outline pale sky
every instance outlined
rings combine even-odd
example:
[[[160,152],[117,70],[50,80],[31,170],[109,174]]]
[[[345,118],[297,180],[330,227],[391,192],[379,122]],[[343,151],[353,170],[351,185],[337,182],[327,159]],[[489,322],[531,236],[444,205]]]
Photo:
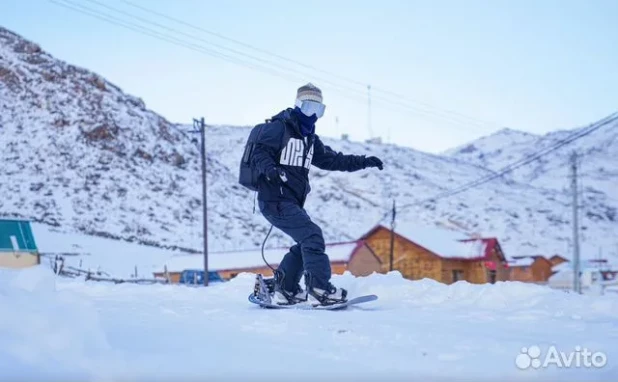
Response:
[[[193,117],[204,117],[209,124],[254,125],[292,105],[297,87],[309,81],[322,88],[327,112],[317,125],[318,135],[337,137],[346,132],[354,141],[369,138],[367,84],[372,86],[371,123],[373,134],[393,143],[436,153],[505,127],[536,133],[583,126],[618,110],[618,0],[509,0],[364,1],[336,0],[289,1],[257,0],[2,0],[0,25],[40,44],[42,48],[58,58],[98,73],[131,94],[141,97],[148,107],[174,122],[191,123]],[[128,24],[133,28],[148,28],[158,36],[191,47],[179,46],[64,7],[60,3]],[[128,2],[182,21],[178,23],[132,6]]]

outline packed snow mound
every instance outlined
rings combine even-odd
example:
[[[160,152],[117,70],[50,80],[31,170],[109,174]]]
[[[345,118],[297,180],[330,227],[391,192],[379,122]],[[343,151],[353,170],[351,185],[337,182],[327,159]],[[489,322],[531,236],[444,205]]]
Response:
[[[492,381],[498,378],[505,380],[603,380],[616,375],[618,332],[614,328],[618,315],[618,295],[584,296],[555,291],[545,287],[515,282],[479,285],[463,282],[447,285],[428,279],[414,281],[404,280],[398,272],[356,278],[349,273],[333,276],[333,283],[348,289],[351,296],[373,293],[380,299],[344,311],[264,310],[246,300],[253,287],[254,274],[245,273],[230,281],[205,288],[176,285],[137,285],[85,282],[76,280],[52,279],[48,270],[39,268],[34,270],[1,272],[0,306],[10,306],[0,317],[0,379],[74,380],[193,380],[207,376],[212,379],[291,380],[406,380],[410,379]],[[600,369],[571,368],[518,369],[515,362],[523,347],[537,346],[544,352],[552,345],[567,353],[578,346],[605,353],[609,363]]]
[[[0,27],[0,97],[3,101],[0,117],[0,137],[5,147],[0,153],[0,201],[1,215],[20,216],[50,225],[64,232],[74,232],[139,242],[187,252],[200,252],[202,247],[201,173],[197,135],[188,133],[192,126],[171,123],[146,107],[139,98],[128,94],[99,75],[56,59],[38,45]],[[312,167],[310,175],[312,191],[305,205],[313,220],[321,226],[328,242],[354,241],[381,221],[387,224],[393,199],[398,202],[397,226],[401,228],[409,222],[430,226],[440,223],[456,224],[465,235],[476,234],[498,238],[506,256],[570,254],[567,250],[571,234],[571,197],[565,190],[569,180],[560,175],[551,187],[498,179],[482,186],[448,198],[432,201],[428,198],[491,174],[493,170],[456,158],[429,154],[393,145],[369,144],[324,138],[326,144],[343,153],[378,156],[385,162],[384,171],[368,169],[353,173],[328,172]],[[239,163],[250,127],[207,126],[208,242],[210,251],[234,251],[259,248],[270,226],[259,212],[254,213],[255,194],[237,184]],[[582,225],[582,256],[595,256],[599,246],[615,251],[614,237],[618,236],[617,202],[601,192],[586,194]],[[276,228],[268,241],[268,247],[291,245],[291,240]],[[615,170],[615,163],[608,161],[605,167],[607,173]],[[280,111],[271,110],[265,119]]]
[[[104,376],[107,370],[112,370],[122,364],[113,357],[104,331],[100,326],[95,304],[70,291],[58,290],[54,273],[49,268],[39,266],[24,270],[12,270],[0,269],[0,331],[0,380],[57,380],[61,379],[89,380],[94,376]]]

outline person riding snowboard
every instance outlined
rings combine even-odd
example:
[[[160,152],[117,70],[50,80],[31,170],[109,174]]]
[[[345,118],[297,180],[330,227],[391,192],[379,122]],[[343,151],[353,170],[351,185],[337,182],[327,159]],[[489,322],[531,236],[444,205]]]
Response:
[[[274,291],[273,302],[280,304],[291,304],[307,301],[310,296],[322,304],[345,302],[347,298],[347,290],[335,287],[331,282],[331,268],[329,259],[325,251],[325,243],[321,228],[313,221],[304,209],[306,198],[311,189],[308,176],[311,164],[323,170],[352,172],[371,167],[383,168],[383,162],[375,156],[347,155],[337,152],[324,144],[315,132],[315,122],[323,116],[325,109],[321,90],[310,83],[298,88],[294,108],[288,108],[280,112],[265,123],[256,141],[251,163],[259,174],[257,182],[259,208],[266,220],[289,236],[296,242],[284,257],[274,274]],[[304,272],[305,278],[306,290],[302,289],[299,282]]]

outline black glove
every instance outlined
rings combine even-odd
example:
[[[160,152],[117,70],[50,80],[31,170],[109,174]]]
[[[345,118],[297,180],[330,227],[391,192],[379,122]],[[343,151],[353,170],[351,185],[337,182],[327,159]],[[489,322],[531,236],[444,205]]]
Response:
[[[364,166],[365,168],[370,167],[377,167],[381,170],[383,170],[383,162],[378,158],[374,156],[370,156],[372,157],[365,158],[364,162]]]
[[[268,181],[278,184],[281,184],[287,181],[286,175],[284,170],[278,167],[274,166],[267,170],[265,174]]]

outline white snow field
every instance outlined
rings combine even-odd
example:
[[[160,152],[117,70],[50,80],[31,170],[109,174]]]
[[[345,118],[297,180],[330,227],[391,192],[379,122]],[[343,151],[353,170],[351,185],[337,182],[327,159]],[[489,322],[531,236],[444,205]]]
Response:
[[[462,281],[449,286],[430,280],[408,281],[394,273],[357,278],[349,274],[334,277],[334,282],[349,289],[352,295],[376,293],[380,300],[343,311],[265,310],[249,303],[247,297],[253,285],[254,274],[242,274],[232,281],[203,288],[174,285],[133,285],[90,282],[56,277],[46,265],[23,270],[0,270],[0,380],[74,381],[199,380],[318,381],[343,380],[457,380],[483,381],[534,380],[615,380],[618,375],[618,299],[617,295],[593,296],[574,295],[535,285],[512,282],[476,286]],[[555,362],[543,367],[550,346],[572,359],[572,367],[559,367]],[[585,348],[595,355],[594,362],[604,367],[585,367]],[[521,353],[523,346],[535,355],[537,345],[542,352],[535,360]],[[537,365],[542,367],[522,369],[517,366]]]

